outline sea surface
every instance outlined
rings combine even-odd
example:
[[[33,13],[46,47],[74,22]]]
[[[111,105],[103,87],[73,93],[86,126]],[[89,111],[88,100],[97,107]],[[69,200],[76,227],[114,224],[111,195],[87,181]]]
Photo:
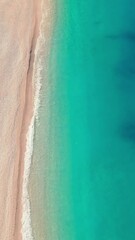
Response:
[[[41,105],[39,111],[39,121],[36,125],[33,160],[31,171],[30,188],[33,234],[36,240],[135,240],[135,234],[135,0],[87,0],[83,1],[75,0],[56,0],[54,28],[51,40],[51,46],[48,58],[44,60],[44,68],[41,95]]]

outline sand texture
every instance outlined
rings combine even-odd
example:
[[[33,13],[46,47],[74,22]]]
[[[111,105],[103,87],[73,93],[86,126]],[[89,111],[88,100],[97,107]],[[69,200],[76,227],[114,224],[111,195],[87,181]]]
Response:
[[[34,49],[36,44],[36,40],[38,36],[38,31],[40,16],[40,0],[1,0],[0,3],[0,240],[18,240],[22,239],[20,231],[21,225],[21,195],[23,168],[23,158],[25,150],[26,134],[32,114],[33,94],[34,91],[32,87],[32,69],[34,58]]]

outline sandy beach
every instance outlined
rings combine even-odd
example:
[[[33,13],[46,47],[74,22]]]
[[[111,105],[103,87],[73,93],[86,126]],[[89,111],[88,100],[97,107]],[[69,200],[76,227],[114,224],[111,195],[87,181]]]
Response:
[[[39,98],[40,102],[40,109],[38,109],[38,116],[39,118],[35,125],[35,130],[36,128],[34,139],[34,147],[31,165],[30,171],[29,184],[29,197],[31,205],[30,204],[31,214],[31,219],[32,233],[33,239],[42,240],[48,239],[48,231],[51,227],[51,223],[45,213],[47,211],[48,207],[47,203],[44,198],[44,188],[46,188],[47,175],[45,173],[43,164],[50,166],[47,160],[47,156],[40,157],[38,150],[38,145],[42,146],[45,144],[47,148],[48,144],[46,141],[44,142],[45,139],[41,142],[39,137],[37,145],[36,138],[40,127],[42,128],[41,132],[46,131],[46,138],[50,129],[48,123],[50,119],[50,109],[48,109],[48,104],[50,84],[50,77],[49,64],[51,51],[51,47],[55,25],[56,17],[56,3],[52,0],[45,0],[42,7],[43,13],[41,33],[41,40],[40,44],[42,45],[42,50],[41,47],[38,55],[40,55],[40,60],[43,64],[43,73],[41,70],[40,80],[42,87]],[[47,116],[47,121],[42,122],[41,112]],[[43,105],[43,99],[45,95],[45,105]],[[49,236],[50,239],[55,239],[53,238],[51,234]],[[47,149],[46,154],[47,154],[48,150]],[[43,177],[44,174],[44,179]]]
[[[33,111],[33,102],[34,90],[32,84],[34,53],[36,43],[39,33],[39,26],[41,18],[41,0],[11,0],[13,1],[5,0],[0,2],[0,79],[0,124],[1,128],[0,133],[0,198],[0,240],[22,240],[21,231],[21,221],[22,211],[21,200],[24,159],[26,140],[26,135]]]

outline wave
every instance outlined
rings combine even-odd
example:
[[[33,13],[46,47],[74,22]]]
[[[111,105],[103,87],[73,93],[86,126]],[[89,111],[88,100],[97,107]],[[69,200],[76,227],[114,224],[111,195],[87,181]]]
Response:
[[[40,98],[41,82],[42,78],[43,62],[44,59],[43,50],[45,47],[45,33],[44,29],[46,13],[44,6],[44,0],[42,2],[42,17],[40,25],[40,30],[36,45],[35,52],[35,57],[33,65],[33,74],[32,79],[35,91],[34,102],[34,110],[33,114],[28,130],[26,138],[26,149],[24,159],[24,173],[23,177],[22,194],[22,240],[33,240],[32,228],[31,223],[31,213],[29,196],[28,189],[29,178],[30,174],[30,170],[33,152],[34,136],[34,129],[36,120],[38,120],[38,111],[40,104]]]

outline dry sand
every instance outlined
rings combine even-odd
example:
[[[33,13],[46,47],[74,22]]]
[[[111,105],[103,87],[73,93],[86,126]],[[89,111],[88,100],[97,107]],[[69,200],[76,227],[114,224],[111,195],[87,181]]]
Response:
[[[34,49],[36,44],[36,40],[38,36],[39,25],[41,14],[41,0],[1,0],[0,3],[0,240],[21,240],[21,195],[23,171],[23,162],[25,149],[27,129],[32,115],[33,103],[33,95],[34,91],[32,87],[32,69],[34,58]]]

